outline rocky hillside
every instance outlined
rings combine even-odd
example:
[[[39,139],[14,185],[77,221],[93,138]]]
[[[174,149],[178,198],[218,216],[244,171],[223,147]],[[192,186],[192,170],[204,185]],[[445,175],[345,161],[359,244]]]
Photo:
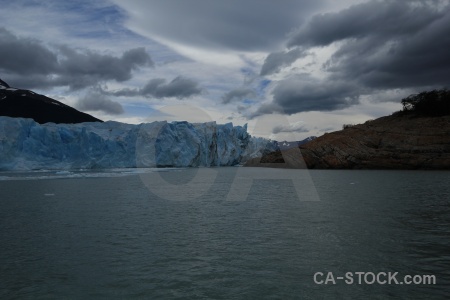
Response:
[[[79,111],[54,99],[38,94],[28,90],[19,89],[10,87],[8,84],[0,79],[0,116],[5,116],[19,118],[30,118],[41,124],[50,122],[55,123],[71,123],[94,122],[102,122],[102,121],[88,114]]]
[[[275,167],[323,169],[450,169],[450,116],[428,117],[406,112],[400,112],[392,115],[349,127],[343,130],[326,134],[300,147],[300,151],[296,149],[291,149],[281,152],[268,154],[261,159],[257,158],[247,162],[246,166],[258,166]]]

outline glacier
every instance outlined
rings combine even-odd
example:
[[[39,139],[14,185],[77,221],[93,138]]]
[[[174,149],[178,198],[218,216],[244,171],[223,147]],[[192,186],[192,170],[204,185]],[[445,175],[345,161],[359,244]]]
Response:
[[[101,123],[95,122],[72,124],[58,124],[50,123],[40,124],[31,119],[20,118],[0,117],[0,170],[36,170],[40,169],[53,170],[82,169],[135,168],[158,167],[191,167],[230,166],[237,165],[250,158],[258,156],[266,144],[264,139],[251,137],[247,132],[247,126],[235,126],[231,123],[221,124],[214,122],[203,123],[173,122],[160,121],[135,125],[111,121]]]

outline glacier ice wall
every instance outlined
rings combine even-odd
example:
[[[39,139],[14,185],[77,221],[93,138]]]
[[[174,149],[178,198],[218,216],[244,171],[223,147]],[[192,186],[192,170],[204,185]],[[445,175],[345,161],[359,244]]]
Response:
[[[146,167],[186,167],[209,166],[229,166],[239,164],[244,156],[248,156],[247,150],[250,140],[246,126],[234,126],[230,123],[221,125],[214,122],[194,124],[186,122],[157,122],[134,125],[116,122],[68,124],[56,124],[52,123],[38,124],[31,119],[0,117],[0,170],[64,169],[121,168]]]
[[[265,154],[278,150],[279,150],[279,147],[277,141],[272,140],[261,137],[255,137],[251,136],[244,152],[242,155],[241,162],[244,162],[250,159],[261,157]]]

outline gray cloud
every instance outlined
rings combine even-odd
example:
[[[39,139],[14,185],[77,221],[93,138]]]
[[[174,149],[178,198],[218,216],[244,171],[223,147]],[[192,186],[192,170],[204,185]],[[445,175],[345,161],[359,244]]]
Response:
[[[17,37],[10,32],[3,28],[0,28],[0,69],[5,72],[23,75],[45,74],[49,74],[56,71],[58,68],[58,63],[56,54],[44,46],[38,41],[33,39]]]
[[[272,92],[273,96],[272,103],[263,105],[255,112],[250,117],[252,118],[263,114],[280,113],[289,115],[301,112],[316,111],[329,111],[347,108],[359,102],[359,96],[360,90],[352,84],[347,82],[327,82],[304,75],[297,75],[279,82]]]
[[[269,70],[276,70],[292,63],[301,52],[293,52],[299,48],[307,51],[315,47],[327,46],[336,43],[337,49],[323,66],[327,76],[323,79],[315,82],[299,77],[293,77],[279,81],[273,92],[273,102],[260,108],[255,114],[269,113],[274,111],[290,114],[298,112],[315,110],[326,111],[341,109],[357,103],[360,96],[371,93],[380,94],[390,90],[418,91],[431,88],[441,88],[449,85],[450,71],[450,57],[447,49],[450,49],[450,4],[446,1],[396,1],[380,0],[358,4],[336,13],[319,14],[313,17],[291,36],[286,45],[294,49],[284,54],[293,53],[289,60],[281,54],[270,54],[265,62],[273,62],[272,67],[262,66]],[[280,59],[272,59],[277,55],[281,55]]]
[[[276,134],[284,132],[285,133],[300,133],[309,132],[309,129],[301,122],[297,122],[297,123],[286,125],[278,125],[273,128],[272,131],[273,134]]]
[[[249,119],[252,119],[263,115],[276,113],[285,114],[284,108],[280,106],[273,101],[270,103],[266,103],[260,106],[256,111],[250,112],[247,111],[247,107],[243,107],[243,109],[240,109],[239,112],[240,113],[245,117]]]
[[[344,82],[328,82],[324,83],[319,80],[308,80],[303,77],[294,77],[282,81],[277,85],[273,91],[273,102],[282,107],[285,113],[292,114],[300,112],[315,111],[328,111],[342,109],[358,103],[358,90],[351,84]]]
[[[296,33],[295,33],[287,43],[288,47],[299,46],[325,46],[337,41],[348,39],[360,39],[368,36],[379,37],[384,40],[394,37],[413,35],[425,27],[433,23],[435,19],[444,16],[445,12],[436,10],[436,1],[405,1],[373,0],[368,2],[354,5],[337,13],[318,14],[313,17]]]
[[[363,86],[377,88],[399,88],[447,85],[450,74],[450,57],[445,50],[450,48],[450,41],[447,37],[450,33],[450,6],[448,2],[438,1],[386,1],[373,1],[353,6],[340,12],[318,15],[313,18],[289,40],[288,46],[299,46],[303,47],[326,46],[339,41],[343,41],[341,45],[324,67],[330,74],[330,80],[351,80]],[[442,7],[437,3],[446,4]]]
[[[450,77],[450,58],[445,49],[450,49],[450,41],[447,37],[450,33],[450,9],[445,16],[436,20],[428,27],[407,38],[380,42],[373,38],[349,41],[335,53],[326,67],[333,77],[348,78],[355,78],[363,85],[376,88],[419,88],[429,86],[441,87],[447,85]]]
[[[143,48],[137,48],[126,51],[119,57],[86,50],[75,50],[67,46],[58,46],[50,48],[35,40],[16,36],[5,29],[0,28],[0,69],[11,85],[23,88],[47,88],[61,86],[67,86],[73,90],[94,86],[103,81],[114,80],[120,82],[131,79],[133,70],[145,66],[153,66],[152,60]]]
[[[105,95],[100,93],[96,91],[89,91],[86,96],[78,100],[77,105],[76,103],[76,108],[83,111],[101,111],[112,115],[116,115],[123,114],[124,110],[121,104],[112,100],[108,99]]]
[[[63,85],[67,85],[72,89],[80,89],[97,83],[101,81],[112,80],[122,82],[131,79],[132,75],[131,72],[141,66],[154,66],[150,57],[146,52],[144,48],[138,48],[129,50],[123,53],[121,57],[115,57],[111,55],[101,54],[89,51],[77,51],[65,46],[60,48],[60,53],[64,58],[59,61],[59,68],[61,76],[58,81]]]
[[[302,57],[306,56],[307,54],[303,49],[299,48],[295,48],[289,51],[285,51],[275,52],[268,55],[265,60],[260,73],[261,76],[269,75],[280,71],[282,67],[290,65],[297,60]]]
[[[116,0],[115,3],[129,13],[129,27],[151,37],[163,37],[164,39],[191,46],[218,49],[222,49],[269,51],[277,49],[283,42],[287,32],[300,25],[306,15],[322,7],[328,1],[322,0],[285,0],[281,3],[270,0],[238,0],[216,1],[205,0],[173,1],[160,0],[146,1],[133,0],[125,1]]]
[[[160,99],[161,98],[172,97],[180,99],[187,98],[192,96],[197,95],[202,93],[202,89],[197,82],[191,79],[179,76],[166,84],[167,80],[162,78],[158,78],[150,80],[143,88],[139,89],[123,89],[118,91],[112,92],[105,92],[117,96],[126,96],[130,97],[137,96],[152,97]]]
[[[251,89],[243,87],[229,91],[222,96],[222,102],[223,104],[227,104],[231,102],[235,102],[243,100],[244,98],[253,97],[257,94]]]
[[[62,85],[56,82],[55,78],[52,78],[51,75],[33,74],[23,74],[13,73],[2,70],[0,65],[0,69],[2,72],[2,78],[7,81],[9,85],[14,87],[28,89],[33,89],[38,88],[43,90],[48,89]]]

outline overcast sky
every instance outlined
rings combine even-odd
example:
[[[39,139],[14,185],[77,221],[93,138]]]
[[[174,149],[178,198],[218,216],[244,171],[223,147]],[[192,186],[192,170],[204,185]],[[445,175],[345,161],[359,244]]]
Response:
[[[300,139],[340,129],[342,124],[359,123],[391,113],[401,108],[400,100],[407,95],[424,90],[449,87],[450,67],[450,0],[415,1],[301,0],[142,0],[50,1],[30,0],[0,1],[0,78],[15,87],[29,89],[47,95],[102,119],[133,123],[150,122],[156,120],[174,120],[232,122],[238,125],[249,124],[249,131],[255,135],[279,139]]]

